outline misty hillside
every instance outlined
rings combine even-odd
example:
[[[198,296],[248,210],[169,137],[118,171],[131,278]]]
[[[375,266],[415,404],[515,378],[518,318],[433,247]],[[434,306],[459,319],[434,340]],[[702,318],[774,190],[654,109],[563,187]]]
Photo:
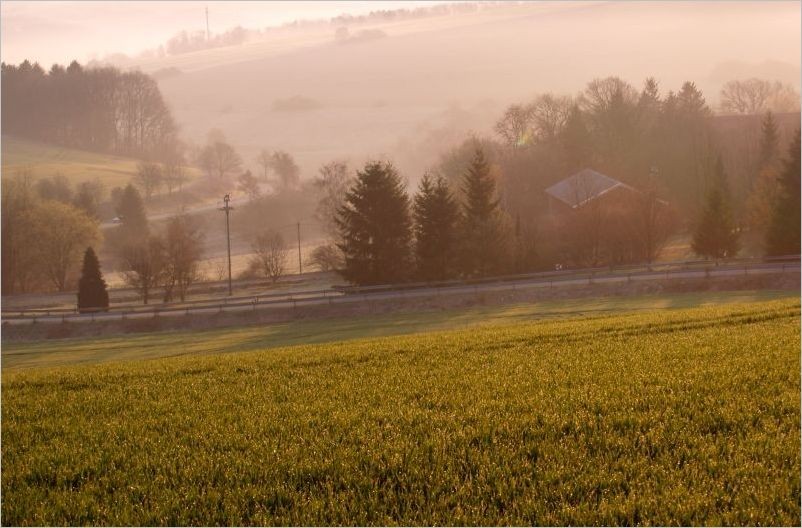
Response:
[[[497,7],[474,13],[355,27],[352,31],[378,30],[385,35],[344,44],[335,41],[335,26],[321,25],[280,33],[263,41],[141,62],[144,71],[160,72],[160,86],[186,138],[201,143],[210,129],[221,129],[249,161],[262,148],[283,148],[297,157],[305,178],[311,177],[318,165],[334,158],[348,158],[359,164],[366,157],[389,156],[413,180],[445,150],[473,131],[486,134],[506,106],[544,92],[576,94],[594,77],[617,75],[639,87],[646,76],[653,75],[660,81],[662,91],[677,90],[684,80],[694,80],[714,107],[722,84],[730,79],[756,76],[799,85],[798,4],[786,3],[780,11],[788,17],[778,18],[778,9],[768,14],[757,5],[733,4],[725,20],[704,3],[675,5],[670,15],[656,19],[642,4],[565,3]],[[744,19],[753,20],[755,31],[734,32]]]

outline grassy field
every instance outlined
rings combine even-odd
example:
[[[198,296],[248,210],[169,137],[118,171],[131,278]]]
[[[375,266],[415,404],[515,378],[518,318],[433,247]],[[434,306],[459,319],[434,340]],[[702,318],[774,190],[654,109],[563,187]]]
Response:
[[[7,136],[2,136],[2,173],[4,177],[12,176],[19,171],[29,169],[35,178],[48,177],[61,173],[74,184],[90,180],[98,179],[105,185],[107,190],[117,186],[125,186],[136,172],[137,160],[65,148],[58,146],[24,140]]]
[[[479,325],[505,325],[548,319],[583,317],[648,310],[685,308],[781,299],[799,298],[799,292],[761,290],[757,291],[710,292],[549,301],[501,306],[476,307],[438,311],[425,311],[386,314],[380,316],[337,318],[201,331],[175,331],[96,338],[80,338],[4,344],[0,358],[3,370],[12,369],[148,359],[186,355],[203,355],[262,350],[283,346],[325,343],[355,339],[467,328]]]
[[[798,298],[635,313],[554,318],[532,322],[501,323],[440,332],[263,350],[265,339],[231,338],[245,352],[39,369],[4,370],[2,398],[2,520],[7,525],[52,524],[305,524],[671,524],[800,524],[800,310]],[[209,336],[209,348],[223,347],[224,335]]]

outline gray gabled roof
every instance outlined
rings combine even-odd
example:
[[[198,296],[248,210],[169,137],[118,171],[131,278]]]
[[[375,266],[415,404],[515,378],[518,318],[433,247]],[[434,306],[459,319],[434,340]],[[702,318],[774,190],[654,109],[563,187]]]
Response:
[[[633,188],[615,179],[591,169],[586,168],[566,178],[546,189],[546,193],[572,208],[577,208],[592,200],[597,198],[608,192],[620,187],[631,189]]]

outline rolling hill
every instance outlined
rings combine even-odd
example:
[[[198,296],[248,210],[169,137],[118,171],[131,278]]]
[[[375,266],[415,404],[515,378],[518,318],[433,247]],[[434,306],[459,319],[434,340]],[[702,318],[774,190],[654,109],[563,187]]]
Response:
[[[151,72],[168,69],[173,73],[160,79],[160,86],[187,138],[201,143],[210,129],[222,129],[251,165],[260,148],[283,148],[297,157],[305,178],[312,177],[320,164],[335,158],[348,158],[358,164],[370,157],[391,157],[410,179],[415,179],[445,150],[473,131],[487,134],[505,106],[545,92],[576,94],[594,77],[618,75],[639,87],[647,76],[656,76],[663,93],[678,89],[685,80],[694,80],[711,104],[716,105],[720,87],[727,80],[752,75],[776,79],[799,86],[799,6],[790,2],[771,12],[754,4],[733,3],[725,11],[703,3],[680,3],[657,19],[643,3],[592,3],[534,3],[488,7],[474,13],[355,26],[350,29],[380,31],[384,37],[344,44],[335,41],[334,25],[315,25],[265,34],[262,39],[241,45],[137,62],[136,66]],[[286,105],[287,101],[300,101],[306,105]],[[742,26],[747,18],[754,25]]]
[[[61,174],[68,178],[73,185],[85,181],[99,179],[108,190],[114,187],[127,185],[135,173],[138,160],[128,158],[77,150],[26,140],[4,135],[2,139],[2,174],[4,178],[11,176],[21,171],[29,170],[34,178],[45,177]]]

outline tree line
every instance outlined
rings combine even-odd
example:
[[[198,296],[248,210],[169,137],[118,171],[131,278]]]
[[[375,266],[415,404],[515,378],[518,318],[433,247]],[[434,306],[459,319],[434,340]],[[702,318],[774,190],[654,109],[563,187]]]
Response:
[[[66,67],[56,64],[46,71],[38,64],[26,60],[18,65],[2,64],[2,128],[4,133],[79,149],[149,158],[160,158],[168,155],[176,142],[176,125],[155,80],[140,71],[121,71],[115,67],[85,68],[75,61]]]
[[[321,246],[312,255],[321,267],[336,269],[350,282],[364,285],[393,283],[411,280],[434,281],[550,269],[564,265],[652,262],[677,226],[672,210],[659,196],[658,186],[649,183],[632,194],[625,206],[611,214],[593,203],[568,214],[568,223],[559,223],[553,231],[528,231],[503,206],[496,183],[504,178],[485,156],[482,145],[476,141],[471,160],[464,166],[456,189],[441,175],[425,174],[411,200],[397,170],[390,162],[372,161],[350,178],[345,163],[335,162],[322,167],[316,182],[320,197],[318,215],[335,243]],[[765,228],[760,234],[766,255],[791,255],[800,253],[800,146],[798,129],[784,156],[769,155],[778,168],[767,198]],[[688,221],[692,250],[701,257],[718,259],[736,256],[741,246],[741,232],[734,218],[726,172],[720,156],[713,164],[701,206]],[[773,152],[771,115],[764,121],[763,149]],[[543,246],[562,246],[563,254],[544,254]],[[600,237],[604,223],[612,224],[613,238]]]
[[[400,175],[391,163],[379,161],[369,163],[356,173],[352,183],[342,196],[342,205],[331,208],[331,196],[321,204],[320,215],[329,215],[337,234],[336,248],[342,253],[341,273],[347,280],[359,284],[375,284],[397,282],[414,279],[433,281],[461,277],[487,276],[507,271],[514,249],[514,234],[496,196],[496,185],[492,168],[479,147],[462,177],[461,199],[454,194],[443,177],[428,175],[423,177],[413,198],[408,197]],[[320,181],[322,186],[331,173],[332,167],[325,167]]]
[[[77,260],[87,247],[98,243],[101,239],[97,221],[88,211],[68,201],[41,194],[42,187],[37,191],[29,174],[22,174],[4,180],[3,185],[1,214],[2,218],[2,293],[6,294],[46,289],[65,291],[70,285],[71,273]]]

